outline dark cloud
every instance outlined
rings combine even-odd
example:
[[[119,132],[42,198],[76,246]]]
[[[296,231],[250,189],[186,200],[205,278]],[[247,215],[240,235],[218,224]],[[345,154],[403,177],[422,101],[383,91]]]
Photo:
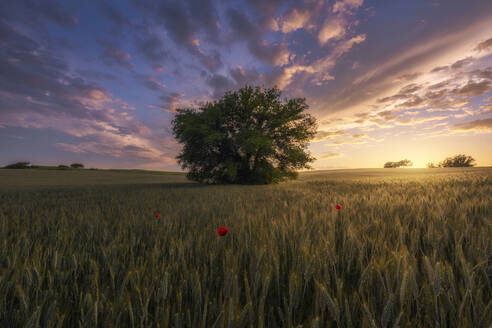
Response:
[[[125,151],[136,152],[145,151],[149,151],[149,149],[141,147],[134,145],[127,145],[123,147],[124,152]]]
[[[213,97],[218,98],[222,96],[226,91],[230,91],[241,88],[246,85],[257,85],[260,75],[257,70],[253,69],[246,69],[240,66],[228,70],[229,76],[225,76],[220,74],[214,74],[210,75],[207,79],[207,84],[212,88],[213,92]]]
[[[193,20],[196,29],[203,29],[206,35],[208,40],[219,44],[219,17],[216,9],[214,4],[212,0],[188,0],[188,9]]]
[[[453,81],[451,80],[445,80],[447,81],[443,81],[429,86],[428,89],[431,90],[436,89],[440,89],[446,86],[451,82]]]
[[[101,80],[116,80],[116,76],[112,75],[114,74],[99,71],[88,69],[79,69],[75,71],[82,76],[88,79]]]
[[[343,156],[342,154],[330,151],[326,152],[325,152],[315,155],[317,160],[320,160],[334,158],[342,157]]]
[[[141,81],[142,85],[149,89],[153,91],[161,91],[166,87],[164,83],[158,79],[151,76],[141,75],[137,75],[137,78]]]
[[[397,113],[399,112],[395,110],[384,110],[386,111],[382,111],[377,114],[380,118],[386,122],[390,122],[395,121],[398,117]]]
[[[483,51],[492,49],[492,38],[489,39],[484,41],[478,44],[476,48],[474,49],[477,51]]]
[[[485,93],[491,90],[492,86],[490,81],[483,80],[485,81],[478,82],[470,81],[465,85],[463,87],[455,89],[451,92],[459,96],[467,97],[471,97],[480,95]]]
[[[116,25],[120,28],[124,26],[130,26],[132,25],[130,19],[125,16],[119,11],[111,5],[106,1],[101,1],[100,4],[101,11],[105,17],[106,16],[109,19]]]
[[[423,73],[417,72],[413,72],[415,73],[410,73],[401,75],[396,78],[396,81],[399,82],[410,81],[416,78],[422,74]]]
[[[192,22],[186,11],[186,9],[181,1],[177,1],[175,2],[164,2],[160,4],[157,14],[162,23],[165,27],[170,37],[177,44],[186,47],[191,53],[195,54],[199,53],[197,45],[197,40],[194,31]]]
[[[438,99],[448,94],[449,92],[449,90],[447,89],[442,89],[438,91],[429,91],[426,93],[425,93],[424,97],[428,99]],[[429,89],[431,89],[430,87]]]
[[[35,7],[37,12],[41,14],[46,18],[59,25],[65,27],[69,27],[74,25],[78,23],[78,18],[74,15],[69,14],[65,9],[65,8],[56,2],[42,1],[40,2],[36,2]]]
[[[162,100],[163,104],[157,105],[153,105],[168,112],[174,113],[176,110],[180,105],[181,100],[183,99],[184,95],[183,93],[173,92],[171,92],[167,94],[160,97],[161,101]]]
[[[68,12],[59,2],[52,0],[41,1],[39,0],[18,0],[16,1],[0,1],[0,17],[9,22],[16,21],[39,28],[43,28],[43,21],[48,21],[65,28],[72,27],[79,22],[79,18],[76,16]]]
[[[482,79],[492,80],[492,67],[488,67],[484,69],[475,70],[468,72],[466,72],[469,76],[477,78]]]
[[[0,120],[3,124],[18,126],[33,126],[38,128],[49,127],[61,130],[67,131],[69,125],[85,125],[84,129],[95,131],[104,129],[99,125],[91,122],[105,123],[112,126],[121,133],[125,127],[118,124],[114,111],[105,108],[105,104],[111,103],[115,107],[119,106],[128,109],[132,109],[129,105],[121,101],[115,102],[107,90],[96,85],[88,83],[83,79],[72,75],[63,59],[45,49],[33,40],[13,29],[8,25],[0,21],[0,34],[2,38],[2,47],[0,47],[0,91],[2,95],[0,102]],[[79,130],[67,132],[75,134],[84,133],[81,127]],[[67,126],[62,125],[54,126],[64,120]],[[134,123],[124,123],[130,126]]]
[[[228,23],[234,34],[234,39],[237,40],[250,41],[254,41],[258,39],[261,34],[261,32],[258,27],[252,23],[246,15],[242,12],[233,8],[228,8],[227,13]]]
[[[286,45],[278,43],[272,44],[265,42],[252,42],[248,44],[249,51],[257,58],[273,66],[280,66],[284,65],[288,63],[289,52]]]
[[[335,138],[342,136],[343,136],[347,133],[346,132],[342,130],[332,131],[327,131],[319,130],[316,135],[311,141],[312,142],[317,142]]]
[[[402,108],[409,109],[421,107],[425,105],[425,99],[422,98],[416,95],[412,95],[408,97],[408,100],[398,105],[398,108]]]
[[[169,54],[165,49],[163,41],[153,33],[149,33],[148,35],[143,37],[139,36],[136,37],[136,44],[137,48],[144,57],[153,65],[158,65],[164,62],[168,58]]]
[[[241,87],[247,85],[252,85],[256,84],[258,80],[260,75],[256,69],[246,69],[240,66],[233,69],[230,69],[229,72],[230,75],[235,82],[236,87]]]
[[[454,130],[462,131],[481,130],[485,130],[492,131],[492,118],[488,118],[490,119],[485,119],[472,121],[467,123],[459,124],[454,125]]]
[[[108,41],[101,41],[98,43],[102,46],[103,50],[101,57],[102,57],[103,61],[109,65],[116,64],[122,67],[132,70],[136,67],[134,65],[131,61],[131,55],[120,48],[116,42]]]
[[[430,71],[433,73],[446,70],[449,69],[449,66],[438,66],[440,67],[436,67]]]
[[[408,85],[407,85],[400,90],[399,93],[402,94],[408,94],[413,93],[421,89],[422,88],[420,85],[413,83]]]
[[[468,57],[457,61],[451,65],[451,68],[454,69],[459,69],[472,63],[473,61],[473,57]]]
[[[213,90],[213,95],[216,99],[217,98],[221,97],[226,91],[231,91],[234,87],[234,83],[228,78],[222,75],[218,74],[214,74],[207,79],[207,83]]]
[[[282,66],[288,62],[289,51],[286,45],[281,43],[269,43],[262,39],[262,32],[259,27],[251,22],[247,15],[240,11],[229,7],[227,11],[229,25],[233,33],[233,41],[246,41],[250,53],[257,58],[273,66]]]
[[[160,65],[164,59],[168,59],[168,52],[164,47],[164,43],[161,38],[156,36],[154,32],[156,26],[162,26],[166,31],[168,36],[177,46],[185,49],[191,54],[199,59],[199,63],[212,73],[222,67],[222,62],[220,54],[217,50],[213,50],[211,54],[206,54],[200,48],[200,33],[204,32],[208,40],[213,40],[218,42],[218,37],[217,14],[212,2],[206,1],[206,2],[190,0],[187,4],[183,1],[167,1],[158,3],[149,1],[139,1],[133,0],[132,4],[147,16],[148,20],[140,29],[149,35],[143,36],[137,35],[136,42],[138,48],[151,63],[151,66]],[[194,18],[191,14],[200,11],[199,17]],[[176,62],[180,59],[172,57],[173,61]],[[205,5],[201,9],[200,5]]]

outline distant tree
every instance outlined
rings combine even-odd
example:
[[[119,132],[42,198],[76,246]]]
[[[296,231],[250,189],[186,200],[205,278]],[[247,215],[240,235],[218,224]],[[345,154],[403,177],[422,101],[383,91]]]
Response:
[[[430,162],[428,163],[427,164],[427,168],[436,168],[437,167],[434,163]]]
[[[189,170],[187,175],[191,180],[210,183],[264,184],[297,178],[297,169],[309,168],[308,163],[314,160],[306,150],[307,144],[316,134],[316,121],[314,117],[304,112],[309,108],[304,98],[298,98],[281,101],[281,92],[278,88],[266,89],[248,86],[235,91],[226,93],[220,100],[207,103],[198,109],[178,109],[172,124],[173,132],[178,141],[183,144],[183,150],[177,158],[182,167]]]
[[[15,163],[5,166],[5,168],[12,169],[24,169],[29,168],[29,166],[30,162],[18,162],[16,163]]]
[[[58,169],[69,169],[69,166],[65,165],[58,165]]]
[[[384,168],[395,168],[409,166],[413,166],[413,164],[410,160],[406,159],[396,162],[387,162],[384,164]]]
[[[442,161],[439,165],[439,167],[470,167],[475,166],[475,160],[473,157],[462,154],[461,154],[450,157],[449,157]]]
[[[69,166],[72,168],[76,169],[80,168],[84,168],[84,165],[80,163],[73,163]]]

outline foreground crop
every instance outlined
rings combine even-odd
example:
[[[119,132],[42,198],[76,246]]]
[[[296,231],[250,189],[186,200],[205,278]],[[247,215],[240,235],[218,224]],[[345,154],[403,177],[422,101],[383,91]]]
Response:
[[[203,186],[185,183],[102,186],[57,189],[0,191],[0,326],[129,327],[297,327],[371,327],[414,326],[488,327],[491,323],[492,186],[488,172],[479,174],[442,175],[413,178],[355,178],[311,176],[295,182],[272,186]],[[228,234],[218,238],[216,229],[222,225],[228,228]]]

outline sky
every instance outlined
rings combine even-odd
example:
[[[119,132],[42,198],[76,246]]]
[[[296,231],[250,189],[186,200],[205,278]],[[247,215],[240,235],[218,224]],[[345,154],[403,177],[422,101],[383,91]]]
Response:
[[[181,148],[173,137],[170,126],[177,108],[196,108],[244,85],[280,88],[283,98],[305,97],[311,114],[318,119],[318,132],[307,148],[317,160],[311,165],[316,169],[383,167],[384,162],[411,159],[416,168],[461,153],[473,156],[479,166],[492,166],[492,2],[488,0],[414,0],[308,0],[304,1],[264,0],[227,1],[221,0],[152,1],[148,0],[86,1],[19,0],[0,2],[0,166],[23,160],[40,165],[54,165],[81,162],[88,167],[181,170],[175,159]]]

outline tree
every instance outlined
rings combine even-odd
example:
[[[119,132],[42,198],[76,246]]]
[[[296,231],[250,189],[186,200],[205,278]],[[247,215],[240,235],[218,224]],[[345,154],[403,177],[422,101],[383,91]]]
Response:
[[[29,168],[29,166],[30,162],[18,162],[6,166],[3,168],[14,169],[24,169]]]
[[[76,169],[80,168],[84,168],[84,165],[80,163],[73,163],[69,166],[72,168]]]
[[[396,162],[387,162],[384,164],[384,168],[395,168],[409,166],[413,166],[413,164],[410,160],[406,159]]]
[[[449,157],[442,161],[439,165],[439,167],[470,167],[475,166],[475,160],[473,157],[462,154],[461,154],[450,157]]]
[[[58,165],[58,169],[63,169],[61,170],[68,169],[69,169],[69,166],[65,165]]]
[[[227,92],[220,100],[207,103],[198,109],[178,109],[172,124],[173,133],[178,141],[183,144],[183,149],[177,158],[183,169],[188,169],[188,178],[195,181],[211,183],[226,183],[259,184],[274,183],[287,179],[297,178],[297,169],[310,168],[308,164],[314,160],[306,150],[307,144],[315,135],[317,126],[315,118],[304,111],[309,108],[304,98],[298,98],[280,101],[281,91],[276,88],[269,89],[247,86],[233,92]]]
[[[434,163],[430,162],[426,164],[427,168],[436,168],[437,167]]]

